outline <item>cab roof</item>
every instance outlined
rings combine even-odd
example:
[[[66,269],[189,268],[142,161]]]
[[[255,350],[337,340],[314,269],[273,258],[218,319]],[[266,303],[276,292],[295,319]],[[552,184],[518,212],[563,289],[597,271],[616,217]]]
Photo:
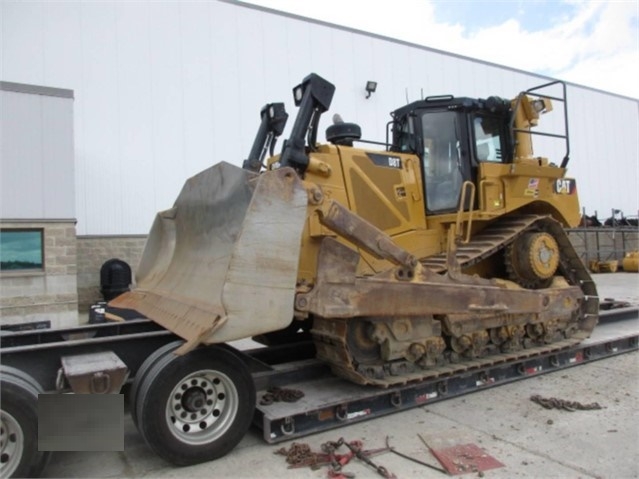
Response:
[[[456,97],[449,95],[428,97],[425,99],[413,102],[395,110],[390,115],[394,118],[401,118],[417,110],[436,110],[441,109],[471,111],[483,111],[497,113],[503,113],[511,110],[511,101],[499,97],[493,96],[483,99],[464,97]]]

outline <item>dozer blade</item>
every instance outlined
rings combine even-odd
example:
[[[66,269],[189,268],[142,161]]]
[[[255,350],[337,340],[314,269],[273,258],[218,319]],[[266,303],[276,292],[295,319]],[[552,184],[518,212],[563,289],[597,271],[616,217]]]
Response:
[[[258,174],[221,162],[187,180],[173,208],[157,215],[147,240],[136,276],[137,284],[135,288],[111,301],[109,306],[134,309],[186,340],[188,350],[200,343],[215,343],[239,339],[280,329],[291,323],[302,231],[306,215],[307,195],[296,173],[290,167]]]

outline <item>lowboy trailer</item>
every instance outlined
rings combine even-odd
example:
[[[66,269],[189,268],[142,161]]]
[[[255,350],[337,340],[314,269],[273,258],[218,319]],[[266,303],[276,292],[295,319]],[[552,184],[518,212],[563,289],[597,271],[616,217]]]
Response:
[[[496,356],[490,366],[462,363],[435,378],[387,388],[373,388],[355,384],[335,376],[324,362],[316,359],[313,345],[310,341],[241,351],[229,345],[206,346],[200,349],[211,354],[211,364],[203,369],[213,371],[219,354],[239,359],[235,366],[248,371],[256,405],[241,405],[231,399],[218,400],[208,410],[211,417],[228,419],[218,426],[211,420],[210,429],[223,436],[233,433],[244,436],[245,430],[231,431],[224,425],[240,413],[262,431],[265,442],[274,443],[292,439],[523,379],[583,364],[639,349],[639,308],[621,308],[600,312],[600,326],[589,340],[553,352],[537,354],[532,350],[527,358],[510,361],[508,355]],[[148,394],[151,385],[162,381],[160,364],[176,356],[170,353],[185,342],[149,320],[138,319],[124,322],[95,324],[63,329],[5,332],[0,337],[0,370],[2,429],[1,476],[35,477],[43,471],[51,453],[38,450],[38,394],[84,392],[125,394],[134,421],[148,443],[148,437],[141,421],[167,422],[165,408],[149,408],[154,398]],[[273,387],[301,391],[305,395],[296,402],[274,402],[260,401]],[[219,383],[214,372],[206,380],[218,395],[233,392],[221,376]],[[85,368],[81,377],[73,377],[73,367],[77,358],[94,368],[90,371]],[[186,370],[174,383],[180,385],[193,378]],[[125,371],[113,367],[113,356],[124,365]],[[193,401],[210,397],[204,389],[204,396],[193,395]],[[171,462],[181,466],[185,462],[168,457]],[[181,448],[188,449],[190,444],[184,440]],[[147,407],[157,416],[148,416]],[[203,389],[199,383],[196,392]]]

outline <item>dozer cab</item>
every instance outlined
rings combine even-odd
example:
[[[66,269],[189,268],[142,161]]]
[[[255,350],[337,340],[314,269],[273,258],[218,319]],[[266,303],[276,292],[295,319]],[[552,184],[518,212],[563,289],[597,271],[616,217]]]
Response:
[[[323,145],[317,142],[319,119],[330,107],[335,86],[313,73],[293,90],[297,117],[279,155],[274,152],[275,141],[283,132],[287,117],[283,103],[268,104],[261,110],[261,122],[252,149],[242,168],[222,162],[188,179],[172,208],[157,214],[137,271],[137,286],[109,303],[112,312],[122,308],[138,311],[185,340],[174,352],[183,358],[203,356],[204,346],[253,337],[270,345],[312,336],[318,357],[329,363],[334,373],[357,383],[386,387],[446,374],[450,365],[492,363],[568,347],[588,337],[598,321],[598,300],[595,286],[563,230],[580,222],[576,180],[566,177],[569,149],[558,165],[533,154],[531,138],[540,115],[552,109],[551,101],[564,99],[539,93],[553,83],[524,92],[511,101],[498,98],[477,99],[448,96],[428,97],[392,111],[385,143],[362,141],[360,127],[335,115]],[[233,441],[223,434],[232,426],[206,416],[183,398],[209,405],[209,373],[203,362],[195,365],[173,397],[166,395],[166,426],[176,440],[203,448],[223,437],[226,451]],[[245,390],[227,368],[221,380],[227,397],[242,401]],[[159,365],[141,368],[138,390],[144,391],[149,378],[163,373]],[[210,459],[225,453],[219,449],[196,457]],[[206,388],[198,386],[198,377],[205,377]],[[168,454],[166,447],[157,445],[158,452]],[[563,137],[568,146],[567,123]]]

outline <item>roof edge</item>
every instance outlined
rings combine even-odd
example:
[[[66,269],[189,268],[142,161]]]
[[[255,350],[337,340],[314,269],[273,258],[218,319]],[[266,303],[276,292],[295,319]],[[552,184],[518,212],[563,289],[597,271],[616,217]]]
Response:
[[[57,88],[12,82],[0,81],[0,91],[4,91],[20,93],[32,94],[55,97],[69,98],[74,99],[74,92],[73,90]]]

